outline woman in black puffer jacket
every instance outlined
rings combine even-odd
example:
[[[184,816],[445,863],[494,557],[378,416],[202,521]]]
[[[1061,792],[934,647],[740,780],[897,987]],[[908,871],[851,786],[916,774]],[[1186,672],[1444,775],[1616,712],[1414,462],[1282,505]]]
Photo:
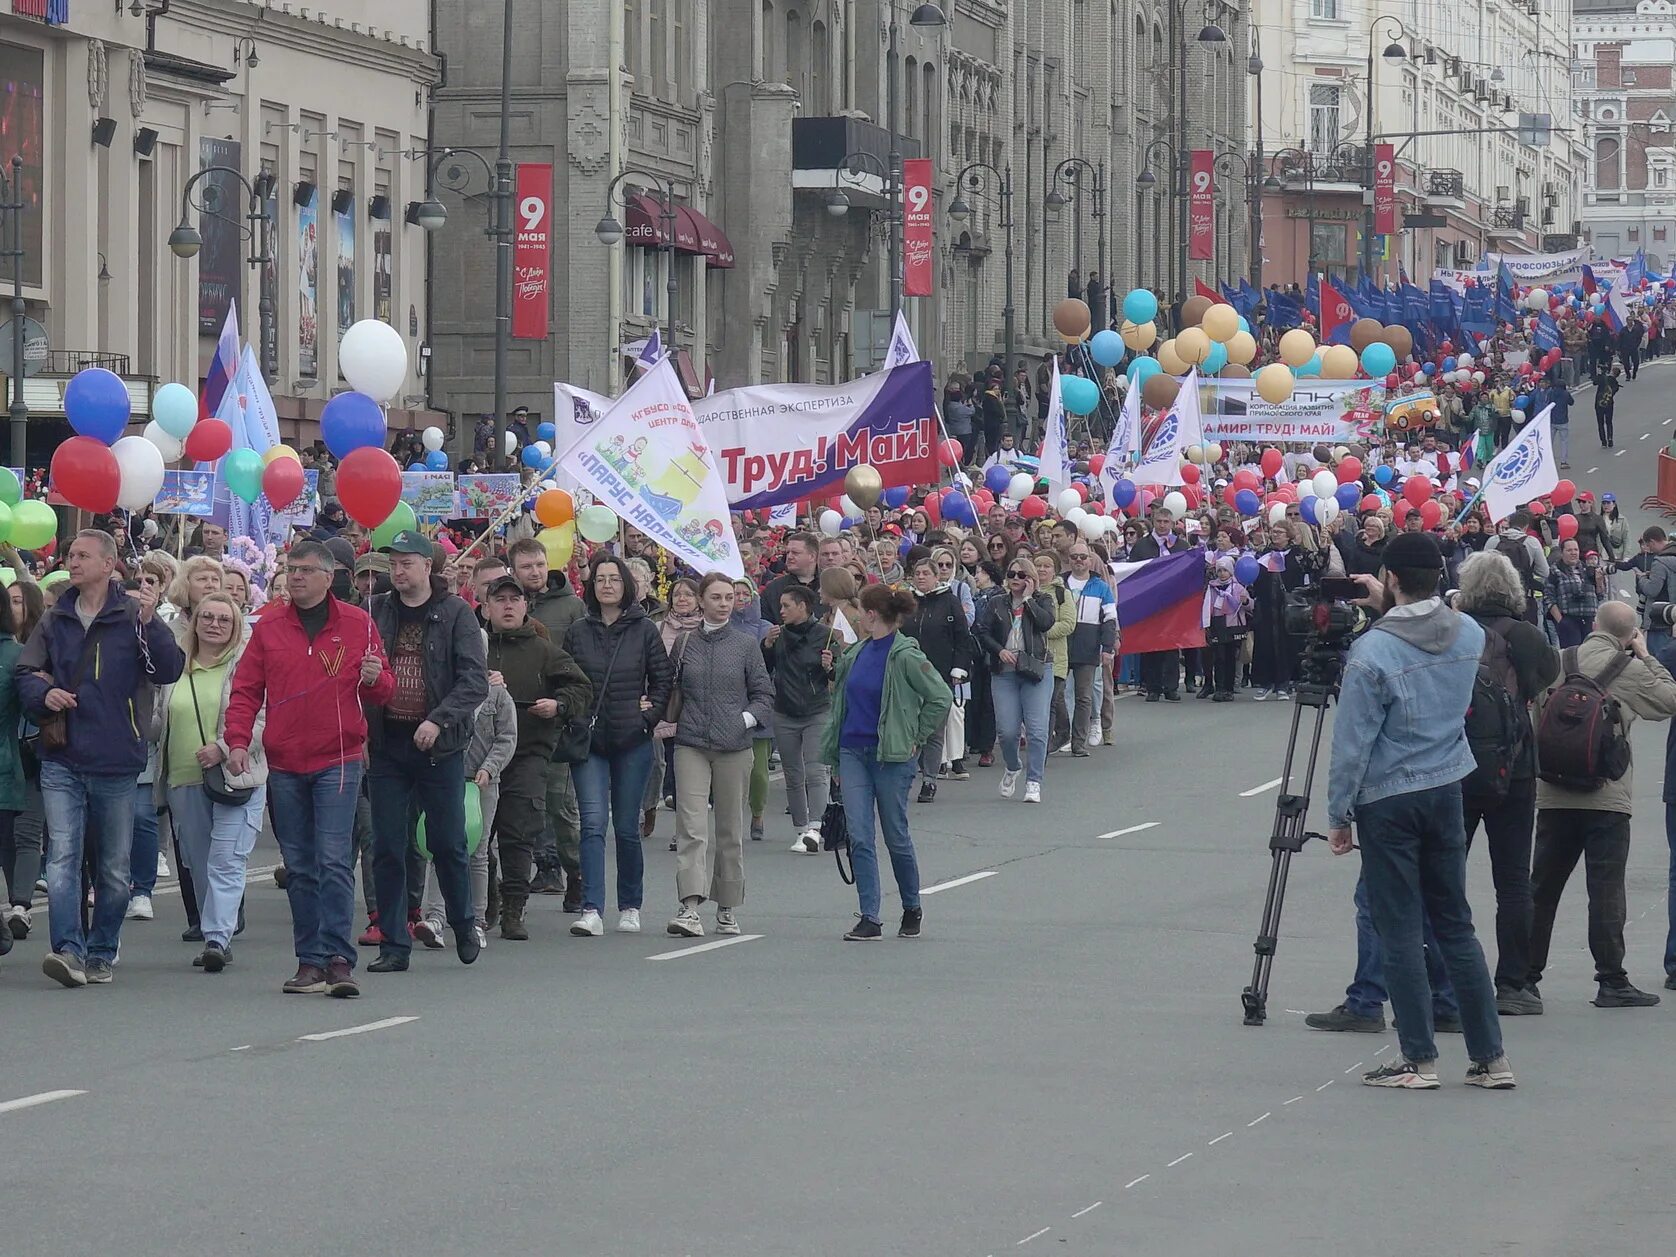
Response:
[[[910,577],[918,602],[916,610],[902,621],[899,631],[916,641],[928,660],[952,691],[964,683],[972,668],[973,640],[964,609],[958,595],[947,581],[940,582],[933,557],[928,554],[913,563]],[[939,731],[920,750],[921,785],[917,802],[928,803],[934,800],[945,744],[945,732]]]
[[[583,912],[570,929],[574,936],[600,936],[603,932],[602,912],[605,894],[605,829],[608,811],[616,839],[618,932],[639,932],[643,891],[644,862],[640,831],[640,807],[654,753],[651,732],[666,710],[673,683],[673,667],[656,626],[640,604],[635,580],[626,562],[611,554],[595,559],[583,591],[587,614],[567,629],[565,647],[591,682],[595,693],[591,756],[571,769],[580,815]]]

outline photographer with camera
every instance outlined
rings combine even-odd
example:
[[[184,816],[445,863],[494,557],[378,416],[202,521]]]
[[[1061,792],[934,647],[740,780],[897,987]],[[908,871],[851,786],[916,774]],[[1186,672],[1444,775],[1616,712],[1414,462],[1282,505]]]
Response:
[[[1385,544],[1381,582],[1363,581],[1371,608],[1385,611],[1351,647],[1342,677],[1329,780],[1329,844],[1336,855],[1350,852],[1352,819],[1360,832],[1367,903],[1384,952],[1384,976],[1397,1017],[1402,1056],[1363,1075],[1370,1087],[1437,1089],[1437,1053],[1424,955],[1427,918],[1435,930],[1440,956],[1457,993],[1469,1057],[1468,1086],[1510,1090],[1515,1082],[1503,1050],[1492,980],[1473,928],[1465,887],[1465,843],[1461,783],[1476,767],[1463,725],[1485,637],[1477,623],[1443,605],[1435,590],[1445,561],[1436,541],[1427,534],[1400,534]]]

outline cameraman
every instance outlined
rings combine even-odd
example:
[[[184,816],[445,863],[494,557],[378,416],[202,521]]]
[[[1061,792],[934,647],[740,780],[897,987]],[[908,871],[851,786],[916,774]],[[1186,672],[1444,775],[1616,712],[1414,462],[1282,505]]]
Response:
[[[1336,855],[1350,852],[1352,818],[1360,831],[1367,902],[1385,954],[1385,980],[1398,1021],[1402,1057],[1363,1075],[1370,1087],[1437,1089],[1437,1053],[1424,955],[1426,921],[1434,926],[1441,958],[1456,990],[1469,1057],[1467,1084],[1495,1090],[1514,1087],[1514,1078],[1503,1051],[1493,983],[1472,925],[1465,889],[1465,837],[1460,783],[1476,767],[1463,725],[1485,636],[1478,624],[1443,605],[1436,591],[1444,557],[1432,536],[1404,533],[1385,544],[1380,585],[1366,579],[1371,608],[1387,611],[1352,645],[1343,674],[1329,779],[1329,843]]]

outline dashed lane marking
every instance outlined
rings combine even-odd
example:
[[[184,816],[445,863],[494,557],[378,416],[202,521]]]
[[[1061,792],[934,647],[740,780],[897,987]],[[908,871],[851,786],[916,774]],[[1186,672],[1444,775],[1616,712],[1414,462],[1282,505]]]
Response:
[[[1232,1137],[1234,1133],[1233,1131],[1228,1131],[1214,1138],[1209,1141],[1207,1146],[1213,1146],[1222,1141]]]
[[[955,888],[999,875],[997,870],[985,870],[931,886],[921,888],[921,896],[938,893],[942,891]]]
[[[1272,1115],[1272,1111],[1266,1112],[1247,1124],[1248,1128],[1256,1126],[1268,1118]]]
[[[1167,1164],[1166,1168],[1173,1168],[1178,1165],[1189,1159],[1195,1154],[1188,1152]]]
[[[1097,1201],[1092,1204],[1077,1212],[1070,1216],[1074,1219],[1079,1218],[1103,1205],[1103,1201]]]
[[[359,1035],[407,1024],[419,1020],[419,1016],[398,1016],[354,1026],[326,1032],[321,1032],[299,1036],[296,1042],[321,1042],[334,1039]]]
[[[744,934],[725,938],[693,946],[647,956],[647,960],[658,961],[671,960],[700,954],[759,939],[765,936],[757,934]]]
[[[1112,839],[1160,826],[1161,822],[1146,822],[1098,835],[1099,840]]]
[[[1239,797],[1244,798],[1254,797],[1282,784],[1283,778],[1277,778],[1239,793]]]
[[[1125,1184],[1125,1190],[1130,1189],[1145,1181],[1151,1177],[1150,1174],[1144,1174],[1136,1178]]]
[[[85,1090],[63,1089],[39,1093],[10,1101],[0,1102],[0,1114],[27,1109],[87,1094]]]
[[[1047,1234],[1052,1228],[1050,1227],[1045,1227],[1029,1236],[1017,1242],[1016,1247],[1022,1246],[1043,1235]]]

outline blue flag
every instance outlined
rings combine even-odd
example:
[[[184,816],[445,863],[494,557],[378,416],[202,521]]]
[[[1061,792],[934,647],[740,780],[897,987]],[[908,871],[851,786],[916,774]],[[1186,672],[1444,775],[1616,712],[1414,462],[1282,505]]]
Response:
[[[1466,290],[1462,297],[1460,324],[1463,330],[1477,334],[1487,334],[1494,327],[1491,305],[1492,293],[1490,288],[1482,284],[1478,284]]]
[[[1452,292],[1448,284],[1441,280],[1432,279],[1429,286],[1430,321],[1446,335],[1454,329],[1457,323],[1456,308]]]
[[[1562,339],[1559,328],[1549,312],[1545,310],[1540,312],[1535,330],[1532,337],[1535,347],[1545,352],[1552,349],[1561,349]]]
[[[1303,308],[1299,301],[1291,295],[1276,288],[1269,290],[1267,301],[1269,312],[1269,325],[1274,328],[1289,329],[1301,326],[1303,321]]]
[[[1319,275],[1312,270],[1308,275],[1305,292],[1306,307],[1315,314],[1319,324],[1321,299]]]
[[[1514,281],[1511,273],[1505,263],[1498,264],[1496,277],[1493,314],[1497,323],[1511,323],[1516,321],[1518,316],[1514,301]]]
[[[1644,247],[1638,247],[1635,254],[1628,264],[1625,269],[1625,278],[1627,287],[1632,290],[1638,290],[1647,274]]]

